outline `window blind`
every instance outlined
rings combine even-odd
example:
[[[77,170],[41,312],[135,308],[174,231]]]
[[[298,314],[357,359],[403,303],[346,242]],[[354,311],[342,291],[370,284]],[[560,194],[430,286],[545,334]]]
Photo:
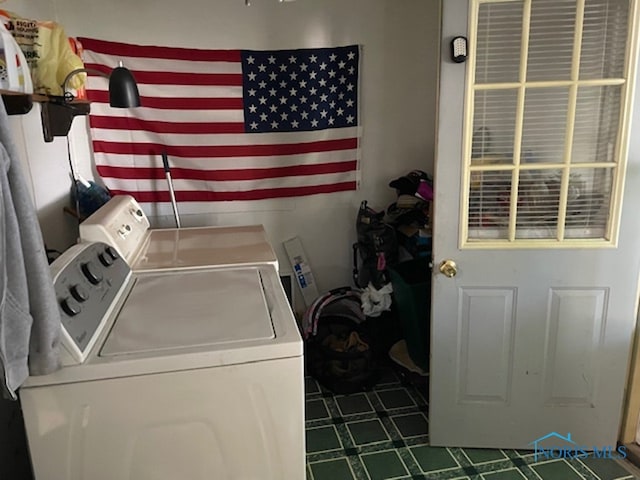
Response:
[[[628,70],[626,62],[631,0],[472,0],[475,24],[470,41],[472,59],[467,121],[466,180],[464,221],[466,225],[464,243],[471,244],[499,240],[517,244],[527,240],[547,240],[549,244],[574,240],[607,240],[613,227],[612,202],[620,171],[620,141]]]

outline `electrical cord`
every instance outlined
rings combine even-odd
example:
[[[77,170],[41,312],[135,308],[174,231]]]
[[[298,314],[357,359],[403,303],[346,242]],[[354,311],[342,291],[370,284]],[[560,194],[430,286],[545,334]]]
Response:
[[[78,182],[76,173],[76,169],[72,158],[71,151],[69,136],[67,134],[65,137],[66,141],[68,161],[70,170],[71,180],[71,193],[74,203],[75,210],[78,226],[81,222],[80,204],[79,195]]]

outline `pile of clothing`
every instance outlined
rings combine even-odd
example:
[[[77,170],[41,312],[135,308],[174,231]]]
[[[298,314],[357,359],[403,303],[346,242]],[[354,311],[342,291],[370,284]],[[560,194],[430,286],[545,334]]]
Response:
[[[415,170],[390,182],[389,186],[395,189],[397,194],[397,200],[388,207],[384,219],[385,223],[392,226],[396,230],[399,247],[405,250],[399,256],[399,260],[424,256],[430,256],[431,250],[431,226],[432,202],[434,194],[432,177],[424,171]]]

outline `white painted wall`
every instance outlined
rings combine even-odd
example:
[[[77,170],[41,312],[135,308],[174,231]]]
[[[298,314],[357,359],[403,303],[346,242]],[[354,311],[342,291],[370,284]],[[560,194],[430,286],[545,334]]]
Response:
[[[302,0],[280,3],[276,0],[252,0],[252,7],[246,7],[243,0],[193,0],[182,2],[163,0],[31,0],[7,0],[2,7],[27,17],[57,20],[71,36],[81,36],[134,43],[203,48],[244,48],[251,49],[324,47],[357,43],[363,45],[361,105],[361,121],[364,131],[362,145],[361,186],[359,191],[272,201],[230,202],[203,205],[179,204],[183,225],[225,225],[263,223],[284,267],[289,267],[281,242],[293,236],[300,236],[321,291],[351,283],[351,245],[355,239],[355,217],[360,201],[366,199],[375,208],[384,208],[395,199],[395,191],[387,186],[389,181],[415,168],[432,171],[434,143],[439,27],[439,0]],[[64,138],[57,138],[52,144],[44,144],[39,123],[39,107],[18,121],[33,180],[36,201],[47,243],[62,250],[72,243],[76,233],[70,218],[65,218],[60,209],[68,197],[68,163]],[[73,154],[83,175],[91,176],[91,153],[86,130],[86,118],[76,118],[70,135]],[[156,225],[172,225],[171,207],[166,204],[148,210]]]
[[[75,242],[77,235],[77,225],[73,218],[63,213],[62,209],[69,203],[70,180],[65,138],[60,138],[49,144],[45,144],[42,134],[39,105],[35,105],[28,115],[11,117],[10,122],[14,129],[16,143],[25,165],[24,172],[32,192],[45,242],[48,248],[63,250]],[[52,0],[37,0],[26,2],[20,0],[4,2],[0,7],[28,18],[55,18],[55,9]]]

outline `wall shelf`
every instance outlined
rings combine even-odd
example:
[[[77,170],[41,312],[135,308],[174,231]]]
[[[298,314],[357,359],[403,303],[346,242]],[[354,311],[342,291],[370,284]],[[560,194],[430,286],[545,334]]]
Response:
[[[58,97],[36,94],[30,95],[0,90],[5,107],[9,115],[19,115],[28,113],[32,109],[34,101],[41,104],[41,115],[43,130],[43,134],[45,142],[52,142],[55,136],[66,136],[70,129],[74,117],[80,115],[87,115],[90,111],[90,103],[85,100],[74,100],[70,102],[65,102],[63,97]]]

